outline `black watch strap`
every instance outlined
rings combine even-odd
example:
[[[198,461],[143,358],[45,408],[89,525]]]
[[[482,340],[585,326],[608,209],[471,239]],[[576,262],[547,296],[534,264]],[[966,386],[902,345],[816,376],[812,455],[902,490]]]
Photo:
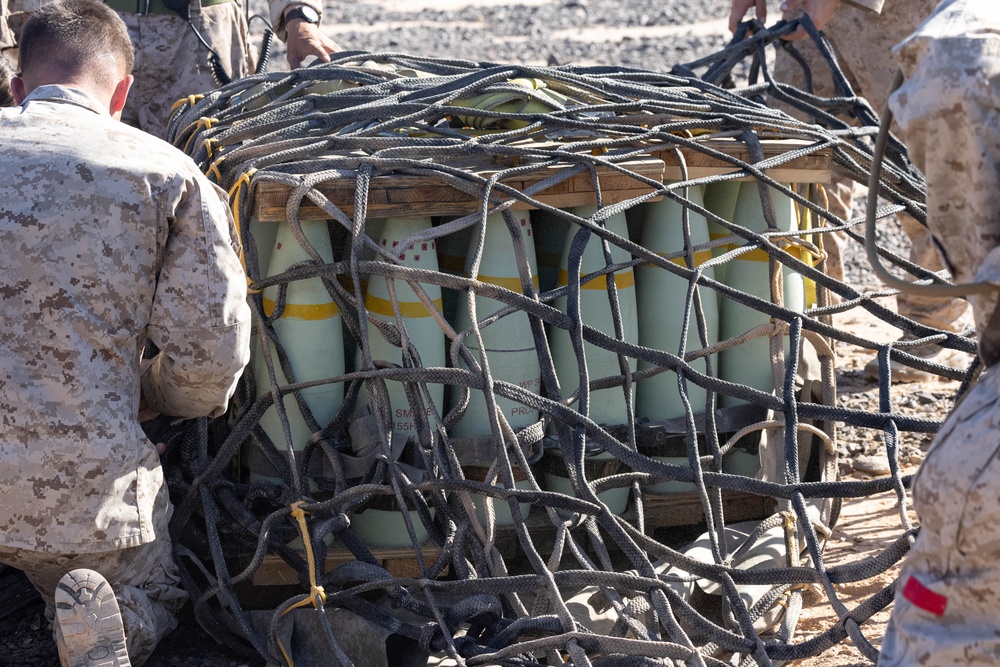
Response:
[[[320,20],[320,14],[314,8],[307,5],[300,5],[289,10],[284,13],[284,20],[286,25],[291,21],[295,19],[300,19],[308,23],[315,24],[319,24]]]

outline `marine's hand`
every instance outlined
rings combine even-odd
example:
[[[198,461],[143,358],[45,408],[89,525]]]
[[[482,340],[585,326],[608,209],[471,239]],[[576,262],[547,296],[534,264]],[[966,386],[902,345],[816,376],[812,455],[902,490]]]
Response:
[[[756,7],[756,18],[762,23],[766,23],[767,8],[766,4],[766,0],[732,0],[729,21],[729,28],[730,32],[735,33],[740,23],[750,8]]]
[[[159,412],[149,406],[141,390],[140,391],[140,397],[138,411],[138,422],[143,423],[152,420],[160,416]]]
[[[158,412],[149,406],[140,383],[140,390],[138,412],[138,422],[143,423],[152,420],[159,416]],[[140,372],[140,377],[145,374],[153,363],[153,359],[141,359],[139,368]]]
[[[290,67],[294,69],[300,67],[304,59],[311,55],[316,55],[321,62],[330,62],[329,54],[341,51],[340,47],[332,40],[323,34],[317,25],[300,19],[294,19],[286,24],[287,36],[287,59]]]
[[[781,11],[787,12],[802,8],[804,13],[808,15],[818,30],[823,30],[840,5],[841,0],[784,0],[781,5]],[[806,31],[800,27],[793,33],[783,38],[787,40],[798,40],[807,36]]]

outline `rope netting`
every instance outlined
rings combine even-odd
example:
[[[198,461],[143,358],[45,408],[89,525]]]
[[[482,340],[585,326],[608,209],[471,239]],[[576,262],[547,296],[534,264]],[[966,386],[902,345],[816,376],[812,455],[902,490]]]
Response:
[[[859,291],[824,271],[830,234],[841,234],[861,253],[863,219],[840,219],[826,211],[815,163],[864,183],[870,173],[877,114],[839,78],[842,95],[827,100],[773,81],[764,50],[797,24],[783,24],[669,74],[611,67],[534,67],[355,52],[335,54],[330,64],[251,77],[178,104],[169,134],[230,196],[245,255],[255,333],[251,359],[228,419],[166,427],[168,479],[176,506],[171,532],[200,624],[240,653],[303,665],[312,642],[325,664],[384,664],[361,654],[348,635],[363,626],[384,634],[390,665],[431,655],[470,665],[774,664],[818,654],[848,637],[872,660],[877,654],[859,626],[892,601],[891,585],[849,609],[836,585],[871,578],[896,566],[915,536],[906,511],[909,481],[896,464],[901,439],[937,431],[940,422],[894,411],[888,369],[890,360],[955,380],[967,375],[906,351],[927,342],[975,355],[972,335],[929,329],[881,305],[886,292]],[[822,554],[842,501],[887,492],[899,498],[900,536],[875,557],[827,568]],[[878,351],[882,366],[878,412],[837,407],[834,348],[837,343]],[[881,429],[892,474],[869,480],[838,481],[837,427]],[[904,211],[924,221],[924,182],[894,139],[884,164],[879,219]],[[833,316],[856,308],[913,336],[913,342],[875,340],[834,327]],[[802,606],[831,605],[840,621],[807,642],[793,639]],[[268,608],[263,571],[286,570],[297,589]],[[919,281],[947,280],[880,246],[883,261]],[[750,61],[750,84],[733,90],[716,86],[737,63]],[[764,95],[809,113],[817,122],[805,124],[764,104]],[[835,69],[826,41],[812,33]],[[681,542],[675,527],[695,526]]]

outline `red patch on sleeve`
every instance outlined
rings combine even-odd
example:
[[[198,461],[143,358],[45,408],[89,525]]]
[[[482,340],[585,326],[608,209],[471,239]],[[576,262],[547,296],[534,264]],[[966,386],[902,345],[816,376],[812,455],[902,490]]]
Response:
[[[934,592],[929,589],[913,576],[910,576],[907,581],[903,589],[903,597],[921,609],[939,617],[944,615],[947,604],[947,597]]]

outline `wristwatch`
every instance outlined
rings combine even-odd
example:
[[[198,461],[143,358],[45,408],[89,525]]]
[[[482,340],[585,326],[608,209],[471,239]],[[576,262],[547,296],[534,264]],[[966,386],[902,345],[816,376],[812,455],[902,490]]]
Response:
[[[284,13],[284,22],[287,26],[293,19],[300,19],[311,24],[319,24],[321,19],[319,12],[311,6],[305,5],[299,5],[290,9]]]

